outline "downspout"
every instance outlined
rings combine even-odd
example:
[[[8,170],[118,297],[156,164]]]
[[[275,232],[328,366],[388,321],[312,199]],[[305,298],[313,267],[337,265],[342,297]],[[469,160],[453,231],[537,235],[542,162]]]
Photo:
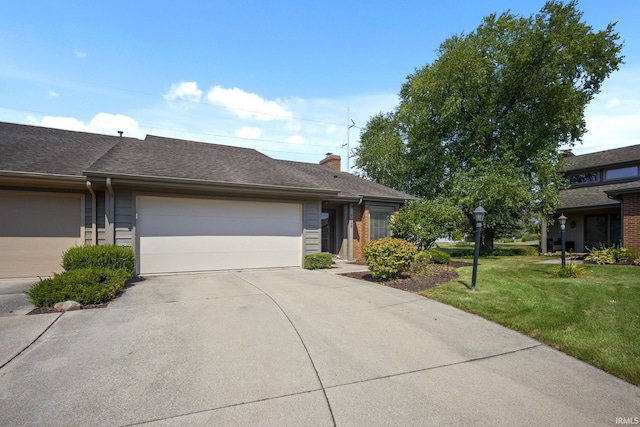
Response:
[[[114,213],[115,209],[114,208],[114,193],[111,178],[107,176],[106,181],[106,185],[108,190],[109,198],[107,217],[108,231],[108,236],[107,243],[111,244],[115,244]]]
[[[87,180],[86,183],[87,188],[91,195],[91,212],[92,220],[91,231],[92,235],[91,239],[92,245],[97,245],[97,218],[96,205],[97,207],[96,195],[92,187],[92,183]]]

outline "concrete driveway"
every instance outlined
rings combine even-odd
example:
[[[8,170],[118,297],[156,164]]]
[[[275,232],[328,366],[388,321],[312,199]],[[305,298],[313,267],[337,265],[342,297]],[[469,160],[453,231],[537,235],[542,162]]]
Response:
[[[280,270],[151,277],[128,288],[124,295],[104,309],[12,318],[42,318],[48,329],[32,344],[0,369],[0,426],[31,425],[222,425],[325,426],[404,425],[615,425],[618,417],[640,417],[640,389],[517,333],[477,317],[409,293],[338,276],[326,271]],[[6,324],[2,323],[2,344],[7,336]]]

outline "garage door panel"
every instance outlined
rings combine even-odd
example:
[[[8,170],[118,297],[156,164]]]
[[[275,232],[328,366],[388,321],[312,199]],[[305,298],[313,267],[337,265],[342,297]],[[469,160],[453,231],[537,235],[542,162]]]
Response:
[[[267,218],[256,216],[235,217],[185,216],[171,216],[142,214],[144,219],[145,236],[249,236],[264,236],[277,235],[300,236],[300,231],[296,225],[298,218]],[[172,227],[166,227],[167,222],[173,222]]]
[[[138,220],[140,273],[157,273],[300,266],[302,255],[302,204],[270,202],[259,202],[138,196]]]
[[[81,222],[80,197],[32,196],[14,196],[0,195],[0,237],[56,237],[79,238],[81,231],[80,226]]]
[[[83,223],[83,199],[81,195],[54,194],[2,193],[0,197],[0,278],[47,276],[62,271],[61,263],[63,252],[72,246],[84,244],[82,229]]]

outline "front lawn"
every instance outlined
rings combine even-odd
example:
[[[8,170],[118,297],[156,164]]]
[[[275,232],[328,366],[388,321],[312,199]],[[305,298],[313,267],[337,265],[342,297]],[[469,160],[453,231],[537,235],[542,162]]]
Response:
[[[489,257],[480,259],[476,292],[470,291],[472,267],[465,267],[455,270],[461,275],[447,284],[423,291],[422,295],[478,315],[523,333],[636,385],[640,385],[640,267],[612,265],[584,265],[585,277],[561,279],[553,276],[559,265],[537,264],[545,259],[541,257]]]

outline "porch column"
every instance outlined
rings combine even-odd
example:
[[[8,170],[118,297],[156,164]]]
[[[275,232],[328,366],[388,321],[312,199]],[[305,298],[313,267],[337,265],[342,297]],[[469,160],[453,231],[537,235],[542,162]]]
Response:
[[[354,227],[353,220],[354,212],[353,205],[351,202],[348,206],[348,210],[347,233],[347,260],[354,260],[353,252],[354,234]]]
[[[542,214],[543,219],[541,221],[541,234],[540,241],[541,253],[543,254],[547,253],[547,224],[546,220]]]

